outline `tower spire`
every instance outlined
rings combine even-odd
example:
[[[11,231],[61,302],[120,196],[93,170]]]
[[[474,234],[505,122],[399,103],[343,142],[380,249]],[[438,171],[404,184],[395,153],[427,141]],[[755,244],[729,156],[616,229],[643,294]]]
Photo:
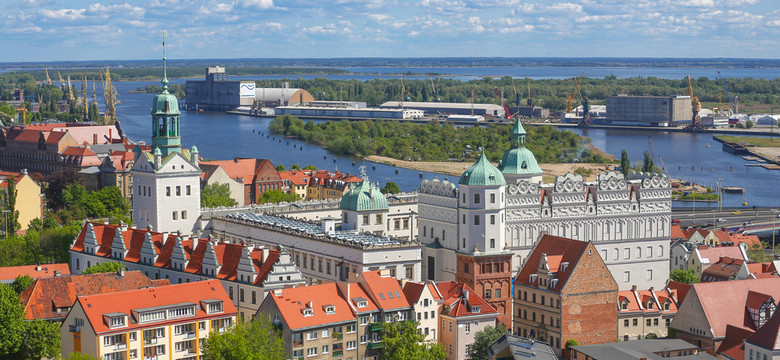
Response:
[[[166,32],[164,29],[162,32],[163,43],[162,41],[163,49],[163,56],[162,60],[163,60],[164,69],[163,78],[161,82],[163,85],[163,90],[166,94],[167,93],[168,87],[167,85],[169,82],[167,78],[167,74],[166,53],[166,43],[165,45]]]

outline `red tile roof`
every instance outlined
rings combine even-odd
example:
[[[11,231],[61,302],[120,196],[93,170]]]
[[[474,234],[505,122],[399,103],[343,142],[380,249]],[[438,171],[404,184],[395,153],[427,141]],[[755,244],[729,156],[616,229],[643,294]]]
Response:
[[[203,319],[217,317],[235,316],[238,312],[221,284],[218,280],[208,280],[151,288],[78,297],[78,301],[82,307],[90,324],[97,334],[115,332],[124,332],[134,329],[180,322],[192,322],[194,317],[180,318],[172,320],[139,324],[137,320],[133,321],[126,321],[127,326],[117,329],[110,329],[104,319],[104,314],[115,313],[123,313],[133,317],[133,310],[187,303],[197,304],[194,319]],[[222,300],[223,312],[207,315],[199,301],[212,299]]]
[[[372,301],[370,297],[358,283],[349,283],[349,300],[352,304],[353,308],[358,314],[361,313],[379,310],[376,304]],[[358,307],[358,299],[362,299],[366,301],[365,307]],[[346,294],[342,294],[342,296],[346,296]]]
[[[735,279],[737,273],[742,265],[746,261],[742,259],[736,259],[729,257],[720,257],[718,261],[705,269],[702,274],[702,281],[706,282],[709,281],[727,281],[731,279]]]
[[[266,159],[242,158],[236,158],[233,160],[208,161],[200,162],[200,166],[207,170],[209,173],[206,177],[207,180],[213,173],[217,166],[221,167],[227,174],[232,179],[240,181],[244,184],[252,184],[258,181],[281,180],[277,172],[273,171],[277,174],[267,179],[256,179],[257,176],[264,166],[274,167],[272,163]]]
[[[671,239],[688,239],[689,237],[682,229],[679,225],[672,225],[671,228]]]
[[[751,291],[772,296],[775,299],[780,299],[780,278],[774,277],[766,279],[737,280],[731,281],[699,283],[692,285],[692,291],[689,295],[695,294],[709,323],[715,337],[721,337],[725,335],[727,325],[741,326],[753,320],[745,320],[746,314],[745,308],[748,296]]]
[[[290,330],[334,323],[355,319],[355,315],[347,302],[340,294],[336,282],[327,284],[316,285],[293,288],[288,288],[269,293],[264,301],[271,301],[275,303]],[[326,314],[326,306],[332,306],[334,311]],[[310,315],[305,313],[306,308],[312,310]],[[358,296],[351,294],[353,298]]]
[[[155,251],[158,256],[154,266],[164,268],[172,268],[171,257],[177,238],[177,234],[169,234],[164,243],[162,233],[141,229],[125,228],[121,233],[128,251],[123,260],[130,262],[141,262],[141,250],[147,234],[150,232]],[[215,277],[222,280],[235,281],[237,277],[237,269],[244,245],[240,244],[233,244],[214,241],[213,246],[218,263],[222,266]],[[84,240],[90,224],[91,224],[98,240],[98,249],[95,253],[96,256],[111,258],[111,248],[114,237],[119,225],[109,225],[98,223],[88,223],[84,225],[71,250],[80,252],[84,251]],[[279,260],[280,249],[264,249],[257,247],[250,253],[257,275],[254,285],[262,285],[271,271],[274,264]],[[210,239],[200,239],[193,250],[193,239],[181,240],[188,262],[184,272],[194,274],[202,274],[202,263]]]
[[[744,360],[744,345],[743,341],[751,335],[753,334],[753,330],[743,328],[730,325],[727,325],[725,338],[717,350],[715,354],[723,354],[732,359],[740,360]]]
[[[116,273],[108,273],[85,275],[76,275],[39,278],[19,295],[25,308],[25,319],[55,319],[60,318],[64,319],[67,315],[67,311],[58,313],[56,308],[68,308],[72,306],[78,296],[109,293],[120,291],[158,286],[139,271],[128,271],[122,276]]]
[[[433,300],[436,301],[442,300],[441,299],[435,286],[432,282],[419,283],[411,282],[407,282],[403,288],[404,295],[406,296],[407,301],[411,304],[417,303],[424,289],[427,288],[431,292]]]
[[[282,179],[288,180],[294,185],[307,185],[309,182],[309,177],[310,177],[308,173],[303,171],[283,171],[278,173]]]
[[[691,284],[687,284],[674,281],[670,280],[667,284],[666,288],[672,290],[676,293],[676,296],[678,304],[681,304],[685,298],[688,292],[691,288]]]
[[[772,317],[762,326],[746,339],[747,342],[768,350],[780,350],[780,316],[776,310]]]
[[[364,290],[368,293],[381,309],[388,310],[411,307],[406,298],[402,293],[403,291],[398,280],[388,274],[389,272],[378,271],[371,271],[363,272],[362,276],[365,281],[360,283],[365,285]]]
[[[758,246],[758,248],[763,249],[763,245],[757,235],[752,235],[733,233],[731,235],[731,239],[735,244],[744,243],[747,245],[748,249],[752,249],[754,246]]]
[[[470,316],[480,314],[493,314],[498,315],[495,309],[481,297],[477,294],[467,285],[462,283],[450,281],[436,283],[443,297],[444,305],[441,314],[455,317],[464,316]]]
[[[60,275],[70,275],[69,264],[67,263],[60,263],[58,264],[32,265],[9,267],[0,267],[0,281],[4,281],[8,280],[12,281],[16,279],[16,277],[26,275],[34,279],[41,277],[49,277],[54,276],[55,271],[59,271]]]
[[[627,290],[618,292],[618,309],[619,313],[630,313],[634,312],[653,313],[661,312],[666,313],[676,313],[678,309],[674,299],[677,290],[669,289],[655,291],[645,290]],[[652,299],[653,309],[648,309],[648,302]],[[669,310],[664,310],[664,306],[668,299],[669,305]],[[623,302],[627,302],[627,308],[623,309]],[[641,304],[638,302],[637,296]]]
[[[713,264],[717,262],[721,257],[728,257],[743,260],[747,260],[741,250],[738,246],[707,246],[703,245],[698,247],[697,248],[699,253],[704,264]]]
[[[588,242],[570,239],[549,235],[544,235],[540,240],[525,262],[525,264],[514,280],[514,284],[521,284],[531,286],[535,286],[539,279],[534,283],[530,283],[530,274],[536,274],[543,254],[545,254],[551,273],[556,273],[555,277],[558,281],[555,287],[550,288],[552,291],[559,292],[563,289],[574,268],[588,246]],[[568,262],[569,264],[566,271],[560,271],[559,267],[562,262]]]

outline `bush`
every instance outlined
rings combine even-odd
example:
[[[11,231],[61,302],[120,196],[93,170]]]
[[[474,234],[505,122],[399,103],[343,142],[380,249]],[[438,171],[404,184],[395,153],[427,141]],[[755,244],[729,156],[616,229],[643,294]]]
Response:
[[[579,344],[576,340],[572,339],[570,339],[565,342],[565,349],[567,350],[571,350],[571,347],[576,346],[580,345]]]

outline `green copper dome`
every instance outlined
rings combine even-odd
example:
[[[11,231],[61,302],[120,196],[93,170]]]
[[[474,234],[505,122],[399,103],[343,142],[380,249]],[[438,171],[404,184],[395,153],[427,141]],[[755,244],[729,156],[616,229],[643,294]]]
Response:
[[[503,154],[499,168],[503,174],[514,175],[526,175],[542,174],[543,171],[538,164],[533,153],[524,146],[526,133],[519,119],[517,119],[511,135],[513,147]]]
[[[178,100],[176,96],[169,93],[167,89],[162,92],[154,97],[152,108],[151,115],[180,115],[180,111],[178,105]]]
[[[352,188],[343,195],[340,204],[340,208],[344,210],[357,211],[366,211],[389,210],[387,199],[376,186],[370,184],[368,180],[364,179],[359,186]]]
[[[478,161],[464,172],[460,178],[459,184],[473,186],[490,186],[505,185],[506,183],[505,178],[497,168],[490,163],[483,152]]]

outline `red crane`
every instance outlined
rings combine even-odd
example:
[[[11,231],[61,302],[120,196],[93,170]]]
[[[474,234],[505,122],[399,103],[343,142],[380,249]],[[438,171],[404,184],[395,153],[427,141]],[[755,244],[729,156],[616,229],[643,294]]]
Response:
[[[504,108],[505,112],[505,115],[507,119],[511,119],[512,117],[509,110],[508,106],[505,103],[500,91],[499,90],[497,86],[495,89],[495,91],[500,101],[500,105]]]

